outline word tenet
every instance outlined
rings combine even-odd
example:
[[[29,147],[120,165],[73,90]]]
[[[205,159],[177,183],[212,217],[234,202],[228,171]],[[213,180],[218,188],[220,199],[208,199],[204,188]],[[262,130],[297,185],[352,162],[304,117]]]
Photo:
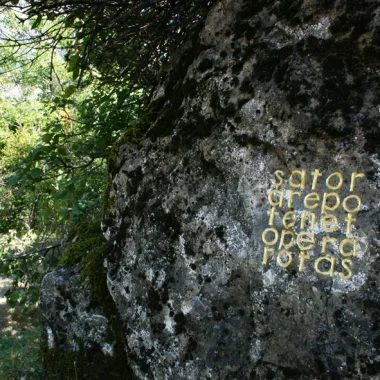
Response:
[[[319,190],[322,180],[323,173],[316,169],[309,174],[304,170],[295,170],[291,172],[288,179],[289,189],[280,188],[285,184],[285,173],[281,170],[277,170],[271,182],[276,189],[271,190],[268,195],[268,202],[272,207],[268,212],[268,226],[262,234],[262,240],[265,244],[263,258],[263,265],[267,265],[273,256],[278,265],[285,268],[292,264],[295,255],[291,250],[297,249],[299,257],[298,270],[302,271],[306,263],[314,258],[307,252],[314,249],[317,243],[321,248],[320,256],[314,260],[314,270],[321,275],[333,276],[338,261],[340,261],[342,269],[339,274],[342,279],[349,279],[353,276],[352,267],[352,258],[357,256],[358,244],[357,238],[352,237],[353,223],[356,222],[355,214],[360,210],[362,203],[361,197],[353,193],[358,182],[365,177],[364,173],[351,173],[344,197],[339,192],[344,184],[344,176],[339,172],[334,172],[328,175],[325,180],[325,190],[322,195]],[[319,232],[332,233],[339,230],[339,221],[335,212],[341,208],[345,214],[343,222],[345,237],[339,241],[337,237],[327,236],[322,236],[321,241],[317,241],[314,233],[316,226],[319,225]],[[302,205],[304,210],[295,212],[293,208],[295,204]],[[283,229],[279,231],[274,225],[280,218]],[[328,249],[336,249],[338,255],[328,255]],[[288,207],[289,211],[284,212],[284,208]],[[308,186],[309,191],[305,192]]]

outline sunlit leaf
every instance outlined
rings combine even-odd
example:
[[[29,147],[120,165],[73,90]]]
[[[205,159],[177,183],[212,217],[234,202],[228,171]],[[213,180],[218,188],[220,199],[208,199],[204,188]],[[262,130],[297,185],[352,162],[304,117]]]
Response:
[[[54,135],[55,134],[50,133],[46,133],[48,134],[45,134],[41,136],[41,140],[46,143],[49,143]]]
[[[64,96],[65,98],[69,98],[72,94],[73,95],[76,90],[76,86],[75,85],[71,85],[67,87],[64,92]]]
[[[32,29],[36,29],[40,24],[42,20],[42,16],[43,15],[39,14],[34,22],[31,27]]]
[[[77,65],[73,70],[72,75],[72,79],[75,80],[78,78],[80,71],[79,67]]]
[[[79,55],[77,54],[70,56],[67,70],[70,72],[73,71],[77,64],[79,59]]]

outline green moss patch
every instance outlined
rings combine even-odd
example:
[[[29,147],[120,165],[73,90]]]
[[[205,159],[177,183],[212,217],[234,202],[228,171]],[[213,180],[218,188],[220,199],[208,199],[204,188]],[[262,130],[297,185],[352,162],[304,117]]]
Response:
[[[109,246],[101,231],[100,223],[85,222],[77,225],[70,232],[68,238],[69,242],[60,260],[60,264],[67,267],[79,265],[81,269],[81,282],[88,280],[91,292],[90,297],[94,307],[99,306],[102,310],[103,315],[109,320],[109,328],[107,334],[107,341],[113,344],[113,356],[104,355],[99,347],[93,347],[90,352],[84,351],[83,342],[78,342],[80,348],[79,352],[65,351],[59,348],[49,349],[45,346],[42,347],[42,354],[49,379],[136,379],[129,364],[129,359],[125,351],[123,331],[114,302],[108,290],[106,280],[107,271],[103,264],[109,250]]]
[[[69,351],[64,353],[58,349],[47,349],[45,346],[42,350],[46,370],[49,380],[79,380],[96,379],[102,380],[106,379],[115,380],[130,380],[135,379],[134,375],[125,356],[119,352],[115,352],[114,356],[105,356],[100,353],[95,353],[90,357],[84,353],[83,348],[77,352]]]
[[[69,233],[68,238],[68,243],[60,259],[60,266],[69,267],[79,264],[83,269],[86,265],[89,257],[92,257],[91,252],[99,247],[103,247],[104,255],[106,254],[106,240],[103,235],[99,223],[93,222],[83,222],[74,227]]]

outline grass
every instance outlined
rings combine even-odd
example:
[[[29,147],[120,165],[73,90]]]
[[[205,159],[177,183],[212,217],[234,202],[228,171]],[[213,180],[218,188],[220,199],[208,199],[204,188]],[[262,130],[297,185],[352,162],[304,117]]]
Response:
[[[7,332],[2,334],[0,340],[0,380],[10,380],[43,379],[43,371],[39,349],[39,345],[40,331],[36,329],[29,331]]]
[[[40,354],[40,330],[37,313],[37,306],[26,308],[23,306],[18,306],[11,308],[6,302],[4,294],[10,285],[11,281],[0,277],[0,380],[36,380],[43,379],[44,376]]]

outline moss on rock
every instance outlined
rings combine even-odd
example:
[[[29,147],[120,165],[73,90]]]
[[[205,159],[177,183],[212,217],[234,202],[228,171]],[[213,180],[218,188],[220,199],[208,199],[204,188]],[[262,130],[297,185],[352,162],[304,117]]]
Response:
[[[100,352],[94,353],[90,359],[85,353],[82,346],[79,352],[69,351],[63,351],[57,348],[49,349],[45,346],[42,346],[42,354],[44,359],[44,363],[47,375],[47,379],[52,380],[88,380],[86,379],[101,380],[107,379],[114,380],[129,380],[136,379],[130,367],[123,354],[119,352],[115,352],[113,356],[105,356]]]
[[[100,224],[96,222],[82,222],[73,227],[68,234],[68,243],[59,261],[59,264],[65,267],[70,267],[80,263],[82,268],[86,266],[87,257],[90,256],[91,251],[102,245],[106,244],[106,241],[101,231]]]
[[[125,350],[124,339],[116,308],[108,290],[106,281],[107,271],[104,265],[109,246],[101,231],[100,223],[92,222],[82,222],[71,229],[68,236],[69,242],[60,260],[60,264],[65,267],[80,266],[80,279],[83,284],[88,284],[90,289],[90,305],[94,308],[100,308],[103,314],[108,320],[107,340],[112,348],[112,355],[105,354],[99,344],[94,343],[92,348],[84,347],[83,342],[78,341],[79,351],[73,351],[59,346],[49,349],[45,343],[41,348],[48,379],[135,379],[134,373],[129,364],[129,359]]]

